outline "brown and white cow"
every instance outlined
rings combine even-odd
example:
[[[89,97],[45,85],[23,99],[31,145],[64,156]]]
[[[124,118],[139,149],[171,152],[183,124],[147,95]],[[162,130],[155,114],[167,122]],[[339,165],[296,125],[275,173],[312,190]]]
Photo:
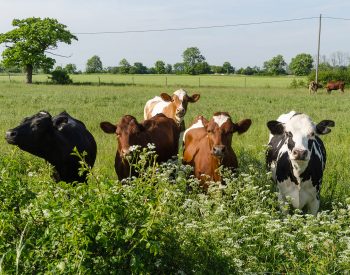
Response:
[[[162,114],[159,114],[139,124],[134,116],[128,115],[123,116],[118,124],[114,125],[109,122],[101,122],[100,125],[101,129],[106,133],[111,134],[116,134],[118,145],[115,160],[115,170],[120,180],[136,174],[135,170],[130,172],[129,162],[125,158],[130,152],[131,146],[139,145],[142,148],[147,147],[148,144],[154,144],[157,156],[156,161],[158,162],[162,162],[166,161],[172,157],[177,155],[178,151],[178,142],[180,131],[175,122],[171,119]]]
[[[326,88],[326,89],[329,94],[332,90],[336,90],[340,89],[343,93],[344,92],[345,82],[343,81],[331,81],[327,83]]]
[[[244,119],[237,123],[232,122],[230,115],[225,112],[216,112],[210,121],[206,120],[203,116],[198,116],[190,127],[185,131],[183,139],[184,141],[184,145],[183,162],[192,165],[194,168],[194,173],[197,178],[201,180],[201,184],[206,191],[208,187],[208,180],[221,181],[221,178],[218,169],[221,165],[225,167],[229,168],[233,171],[238,168],[238,163],[236,155],[231,146],[233,133],[238,132],[238,134],[242,134],[248,130],[251,124],[251,119]]]
[[[144,108],[144,120],[149,119],[157,114],[162,113],[168,117],[173,119],[181,129],[181,131],[185,130],[184,122],[183,122],[185,114],[186,114],[187,108],[188,103],[193,103],[199,100],[200,96],[199,94],[194,94],[190,97],[184,89],[180,89],[175,91],[172,96],[166,93],[161,93],[160,96],[157,96],[152,99],[148,100]]]

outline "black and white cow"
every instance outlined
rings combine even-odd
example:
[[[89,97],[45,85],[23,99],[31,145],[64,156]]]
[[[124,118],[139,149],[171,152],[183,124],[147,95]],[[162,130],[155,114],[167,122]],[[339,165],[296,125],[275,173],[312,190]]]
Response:
[[[279,193],[279,202],[285,202],[288,195],[291,199],[292,207],[303,210],[309,213],[316,215],[318,211],[320,203],[320,190],[322,182],[323,172],[325,168],[326,160],[326,151],[322,141],[318,136],[326,134],[332,131],[327,127],[332,127],[336,124],[331,120],[324,120],[315,125],[307,114],[298,113],[293,111],[282,115],[276,120],[268,121],[267,126],[270,131],[270,135],[266,158],[267,166],[272,170],[272,178],[276,182]]]
[[[97,147],[94,138],[82,122],[72,117],[68,113],[63,112],[58,115],[53,117],[46,111],[42,111],[32,116],[25,118],[20,125],[7,131],[5,138],[9,144],[17,145],[21,149],[44,159],[54,166],[56,172],[54,176],[56,181],[61,181],[72,182],[77,181],[82,182],[86,180],[86,173],[79,175],[80,159],[72,154],[74,146],[81,154],[84,150],[87,154],[85,158],[86,163],[92,168],[95,162]]]

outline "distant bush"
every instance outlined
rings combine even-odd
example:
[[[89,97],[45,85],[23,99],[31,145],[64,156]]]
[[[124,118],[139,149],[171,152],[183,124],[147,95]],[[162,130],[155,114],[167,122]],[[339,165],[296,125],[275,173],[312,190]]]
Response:
[[[290,84],[289,87],[290,88],[302,88],[306,87],[306,85],[305,81],[300,79],[301,80],[298,80],[294,78],[293,79]]]
[[[336,81],[341,80],[346,82],[344,83],[350,84],[350,69],[348,68],[337,68],[335,69],[323,70],[319,71],[318,78],[318,82],[324,85],[328,82],[331,81]],[[310,81],[315,80],[315,77],[316,73],[314,69],[309,76],[308,79]]]
[[[56,68],[55,70],[51,72],[51,77],[49,77],[54,84],[70,84],[74,82],[70,79],[68,72],[62,69],[58,69]]]

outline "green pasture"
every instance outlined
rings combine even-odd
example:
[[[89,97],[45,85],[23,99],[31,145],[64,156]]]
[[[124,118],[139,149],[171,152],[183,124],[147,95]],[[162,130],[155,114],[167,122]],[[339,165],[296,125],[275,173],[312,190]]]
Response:
[[[39,84],[28,85],[18,82],[0,81],[0,131],[4,137],[6,130],[18,125],[23,118],[44,109],[54,115],[64,110],[85,123],[96,139],[98,149],[96,163],[90,174],[89,182],[75,185],[52,181],[50,177],[50,166],[41,159],[24,152],[0,139],[0,274],[264,274],[348,274],[350,270],[350,164],[349,143],[350,122],[348,115],[350,97],[349,93],[319,91],[316,95],[310,96],[306,88],[295,89],[287,88],[286,78],[268,78],[271,84],[258,87],[230,87],[223,85],[201,87],[187,86],[188,93],[201,93],[201,99],[195,104],[189,104],[186,119],[186,126],[200,113],[209,119],[215,111],[228,111],[235,121],[249,117],[253,122],[251,128],[240,136],[234,135],[232,146],[237,153],[240,166],[239,172],[234,176],[227,171],[223,171],[226,188],[221,190],[216,183],[204,194],[197,180],[191,176],[191,168],[175,162],[144,168],[141,160],[137,165],[141,172],[139,177],[120,182],[114,173],[115,136],[106,134],[98,127],[101,121],[117,122],[122,115],[130,114],[142,121],[144,103],[149,99],[165,91],[171,93],[183,85],[168,86],[146,85],[78,85],[62,86]],[[317,216],[304,215],[299,211],[282,213],[269,174],[265,168],[265,151],[269,133],[265,123],[290,110],[308,113],[316,123],[324,119],[332,119],[336,124],[332,132],[323,137],[328,156],[321,196],[321,209]],[[250,78],[253,83],[261,78]]]
[[[234,135],[233,146],[238,155],[242,165],[264,165],[265,149],[269,133],[265,122],[277,118],[280,114],[294,110],[307,113],[316,122],[326,119],[332,119],[337,124],[330,134],[323,137],[328,156],[322,192],[323,197],[330,197],[338,199],[350,194],[349,188],[350,176],[350,160],[349,143],[350,121],[348,117],[348,111],[350,107],[350,95],[346,93],[334,92],[329,96],[325,91],[321,91],[316,95],[310,96],[306,88],[295,89],[287,88],[258,88],[199,87],[186,89],[191,93],[201,93],[201,98],[196,104],[189,104],[188,112],[186,116],[186,125],[190,124],[194,117],[201,114],[209,119],[215,111],[228,111],[235,121],[245,118],[251,118],[253,123],[248,132],[240,136]],[[41,110],[46,110],[54,115],[64,110],[84,122],[97,141],[98,151],[95,169],[115,178],[113,167],[114,155],[116,148],[116,141],[114,136],[105,134],[99,127],[99,123],[106,120],[116,123],[122,115],[129,114],[134,115],[138,120],[143,120],[143,108],[146,101],[164,91],[171,93],[180,86],[175,87],[127,86],[74,86],[30,85],[15,83],[0,83],[0,132],[4,134],[6,130],[17,125],[26,116],[31,115]],[[1,152],[7,153],[16,148],[9,145],[1,138],[0,145]],[[275,78],[276,83],[280,83],[281,78]],[[333,192],[338,193],[335,198]]]
[[[93,84],[97,85],[100,83],[101,85],[108,84],[117,86],[118,85],[148,85],[165,87],[170,86],[195,87],[220,87],[243,88],[285,88],[289,87],[293,79],[305,81],[303,82],[306,83],[306,77],[284,76],[277,77],[263,76],[253,76],[231,75],[202,75],[198,76],[182,75],[130,75],[108,74],[79,74],[75,75],[69,75],[75,84]],[[18,74],[10,75],[0,74],[0,83],[7,83],[11,82],[20,83],[24,83],[25,79],[25,75]],[[48,75],[33,75],[33,82],[37,82],[44,83],[49,81]]]

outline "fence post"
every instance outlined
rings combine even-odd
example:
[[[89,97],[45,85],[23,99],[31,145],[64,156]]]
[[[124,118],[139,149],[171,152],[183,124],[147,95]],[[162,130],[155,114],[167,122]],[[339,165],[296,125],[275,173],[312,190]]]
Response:
[[[245,78],[245,89],[246,87],[246,76]]]
[[[98,75],[98,85],[99,87],[101,82],[100,81],[100,77]]]
[[[11,80],[10,73],[8,73],[9,81],[11,84]]]
[[[201,86],[200,77],[199,78],[199,88]]]
[[[167,87],[168,86],[167,83],[167,77],[165,77],[165,86]]]
[[[132,84],[135,85],[134,78],[133,76],[132,79]]]

